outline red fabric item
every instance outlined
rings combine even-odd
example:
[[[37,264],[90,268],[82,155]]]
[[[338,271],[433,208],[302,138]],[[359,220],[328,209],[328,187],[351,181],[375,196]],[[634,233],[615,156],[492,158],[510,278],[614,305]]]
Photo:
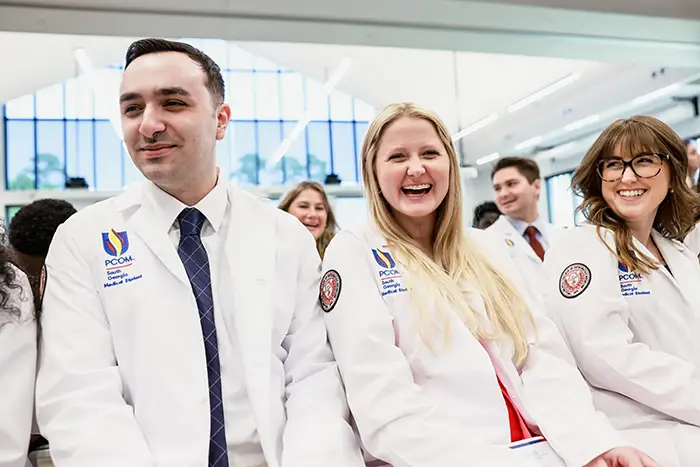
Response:
[[[512,401],[505,387],[497,375],[498,382],[502,392],[508,412],[511,435],[511,442],[521,441],[525,439],[532,438],[532,436],[525,422],[514,403]]]
[[[532,248],[540,259],[544,261],[545,253],[544,249],[542,245],[536,237],[537,229],[533,226],[528,226],[525,231],[526,235],[528,236],[529,242]]]

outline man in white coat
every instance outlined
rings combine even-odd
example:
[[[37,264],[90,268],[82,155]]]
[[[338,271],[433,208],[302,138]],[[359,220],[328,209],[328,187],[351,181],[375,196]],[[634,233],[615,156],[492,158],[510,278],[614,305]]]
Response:
[[[508,247],[509,253],[523,276],[528,281],[528,285],[534,289],[536,299],[540,297],[545,278],[545,271],[543,265],[544,256],[558,230],[539,215],[538,202],[541,189],[540,172],[537,163],[529,158],[509,157],[500,159],[493,169],[491,177],[496,204],[503,214],[487,231],[501,237]]]
[[[43,279],[43,335],[37,393],[37,416],[41,431],[48,439],[56,467],[317,467],[363,465],[358,443],[351,428],[344,392],[326,337],[323,314],[317,304],[320,262],[312,237],[296,219],[225,183],[226,175],[217,172],[215,143],[223,138],[232,112],[224,100],[224,83],[218,66],[206,55],[188,44],[147,38],[131,45],[126,55],[126,66],[119,94],[125,144],[132,159],[148,181],[128,188],[123,194],[80,211],[58,229],[47,258]]]

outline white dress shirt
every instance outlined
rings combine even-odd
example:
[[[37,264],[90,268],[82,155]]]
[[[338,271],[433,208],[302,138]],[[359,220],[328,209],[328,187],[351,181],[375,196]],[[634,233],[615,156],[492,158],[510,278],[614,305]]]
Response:
[[[230,467],[264,467],[266,464],[243,377],[243,366],[241,352],[238,342],[231,338],[224,323],[232,319],[233,314],[231,293],[222,294],[221,291],[231,291],[225,284],[231,284],[229,269],[236,265],[229,265],[225,258],[223,243],[231,223],[229,202],[225,183],[219,179],[215,188],[193,207],[199,210],[207,218],[200,235],[209,259],[214,310],[220,364],[220,368],[229,462]],[[154,205],[159,207],[160,218],[153,221],[162,224],[162,229],[167,230],[176,250],[181,236],[177,217],[187,206],[155,186],[150,184],[149,195],[153,197]],[[195,308],[192,313],[199,313]]]
[[[549,249],[550,244],[548,232],[549,234],[549,225],[540,215],[533,223],[528,223],[524,221],[506,216],[508,220],[524,239],[529,243],[529,237],[525,232],[528,226],[534,226],[537,230],[535,237],[541,244],[545,252]]]

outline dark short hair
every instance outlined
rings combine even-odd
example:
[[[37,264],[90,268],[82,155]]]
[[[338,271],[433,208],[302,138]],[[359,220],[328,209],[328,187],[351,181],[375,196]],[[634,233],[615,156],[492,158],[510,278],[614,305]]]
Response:
[[[495,213],[500,215],[501,213],[497,206],[495,202],[487,201],[477,206],[474,211],[474,224],[478,223],[482,219],[485,214],[490,213]]]
[[[225,98],[225,84],[219,65],[205,53],[193,46],[187,43],[156,38],[148,38],[134,41],[129,47],[126,53],[124,70],[126,70],[133,61],[142,56],[150,54],[168,52],[176,52],[185,54],[192,60],[199,65],[206,77],[205,85],[211,94],[215,105],[219,105],[223,103]]]
[[[38,256],[46,256],[53,237],[58,227],[77,211],[68,201],[53,199],[42,199],[33,202],[21,208],[12,219],[9,226],[9,241],[12,247],[17,251],[24,254]]]
[[[540,172],[539,167],[535,161],[529,158],[515,157],[506,157],[499,160],[492,170],[491,177],[492,181],[497,172],[504,169],[513,167],[522,175],[527,179],[531,185],[536,180],[540,179]]]

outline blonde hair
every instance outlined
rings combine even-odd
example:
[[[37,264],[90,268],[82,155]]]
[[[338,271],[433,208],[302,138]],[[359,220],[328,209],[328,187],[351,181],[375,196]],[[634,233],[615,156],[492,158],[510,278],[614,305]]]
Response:
[[[634,244],[632,234],[625,220],[616,214],[603,198],[602,191],[602,181],[597,172],[597,167],[603,157],[614,156],[618,145],[624,153],[632,156],[646,152],[664,154],[670,157],[662,163],[668,164],[670,171],[670,191],[658,207],[653,226],[663,237],[681,241],[694,226],[700,203],[700,198],[686,183],[688,164],[686,146],[678,135],[667,125],[655,118],[647,116],[635,116],[628,119],[620,119],[608,126],[592,145],[574,174],[572,180],[573,190],[584,199],[578,208],[590,223],[598,227],[598,235],[603,241],[601,228],[613,230],[616,252],[605,242],[606,247],[624,264],[633,271],[645,274],[660,267],[659,262],[640,251]]]
[[[324,231],[316,241],[317,250],[321,258],[323,258],[328,245],[338,230],[338,226],[328,198],[322,185],[315,181],[302,181],[296,185],[284,195],[279,204],[278,208],[288,213],[291,205],[298,196],[304,191],[308,189],[312,189],[320,194],[327,213],[327,222]]]
[[[528,349],[524,316],[533,321],[526,303],[512,282],[493,266],[464,233],[461,206],[461,188],[457,156],[448,130],[438,116],[411,103],[397,103],[385,107],[370,125],[362,147],[362,174],[371,217],[397,259],[403,261],[410,278],[409,290],[416,309],[419,332],[426,345],[431,346],[428,328],[443,330],[445,341],[449,340],[449,315],[453,310],[477,338],[497,338],[508,335],[514,344],[515,362],[519,367],[526,361]],[[433,243],[433,258],[429,257],[396,221],[387,202],[380,193],[375,168],[378,148],[384,132],[388,126],[402,117],[426,120],[434,127],[442,142],[450,162],[449,186],[446,197],[437,209]],[[474,284],[481,295],[485,305],[486,317],[471,307],[468,296],[461,286],[467,280]]]

